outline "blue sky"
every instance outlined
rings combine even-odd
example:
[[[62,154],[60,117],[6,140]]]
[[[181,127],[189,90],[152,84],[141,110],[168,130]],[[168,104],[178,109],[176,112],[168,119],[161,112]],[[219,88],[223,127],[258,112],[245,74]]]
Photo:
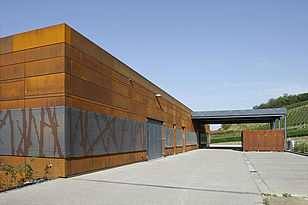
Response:
[[[308,0],[254,0],[170,1],[166,0],[120,1],[60,1],[56,0],[48,1],[18,1],[2,1],[0,9],[0,33],[1,37],[30,30],[65,22],[116,57],[182,102],[193,110],[248,109],[255,105],[266,101],[270,98],[277,97],[284,93],[293,94],[308,92]]]

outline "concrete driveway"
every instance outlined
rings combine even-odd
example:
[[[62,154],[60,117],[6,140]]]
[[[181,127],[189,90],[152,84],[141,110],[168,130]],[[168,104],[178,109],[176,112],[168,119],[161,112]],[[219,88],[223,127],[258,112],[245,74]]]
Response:
[[[59,179],[6,192],[0,194],[0,204],[91,204],[188,204],[261,204],[260,194],[256,185],[249,172],[241,152],[230,150],[204,150],[193,151],[178,155],[129,165],[97,172],[65,179]]]
[[[6,192],[0,193],[0,204],[120,204],[231,204],[262,204],[261,198],[262,186],[255,175],[260,175],[260,177],[264,177],[266,185],[270,187],[270,191],[297,193],[295,189],[288,189],[289,183],[280,182],[281,178],[286,177],[282,174],[290,175],[290,172],[281,172],[281,167],[275,167],[286,164],[281,159],[288,161],[288,157],[293,161],[305,165],[299,167],[294,163],[295,167],[291,167],[289,171],[294,171],[298,180],[296,183],[301,184],[299,188],[307,190],[307,175],[299,174],[302,169],[306,174],[307,166],[307,158],[289,153],[245,153],[238,151],[223,149],[202,149],[173,156],[129,165],[83,175],[65,179],[59,179]],[[299,180],[304,180],[303,185]],[[277,181],[272,177],[278,177]],[[281,173],[276,175],[273,173]]]
[[[251,172],[256,181],[262,193],[274,193],[276,194],[289,193],[293,195],[308,196],[308,157],[286,152],[244,152],[244,158],[248,160],[248,164],[250,162],[256,172]]]

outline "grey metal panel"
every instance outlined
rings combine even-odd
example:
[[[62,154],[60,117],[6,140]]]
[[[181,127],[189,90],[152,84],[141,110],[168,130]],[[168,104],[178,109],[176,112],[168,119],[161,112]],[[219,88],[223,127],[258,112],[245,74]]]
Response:
[[[17,130],[18,129],[14,129],[16,126],[13,125],[13,129],[13,130],[10,129],[11,127],[9,123],[11,121],[9,121],[14,115],[11,113],[14,111],[9,112],[5,110],[1,111],[0,112],[0,122],[1,126],[0,133],[0,154],[3,155],[11,155],[12,152],[15,154],[15,150],[14,152],[15,147],[13,144],[13,150],[12,150],[11,141],[11,132],[15,133]],[[13,140],[12,138],[14,144],[18,143],[14,137]],[[15,122],[15,121],[16,120],[12,121]],[[9,115],[10,113],[10,117]]]
[[[4,155],[8,155],[31,156],[35,155],[43,157],[65,157],[66,150],[65,143],[65,107],[56,107],[54,108],[36,108],[26,109],[6,110],[2,110],[0,114],[0,122],[3,126],[0,127],[0,154]]]
[[[18,109],[14,110],[4,110],[0,111],[0,155],[8,155],[31,156],[35,155],[43,157],[54,157],[58,158],[90,156],[95,155],[101,155],[109,153],[113,153],[130,152],[146,150],[146,134],[145,123],[100,114],[67,107],[56,107],[54,108]]]
[[[139,122],[135,121],[130,121],[131,123],[131,129],[130,134],[132,137],[135,136],[134,141],[135,141],[134,150],[132,146],[130,146],[129,151],[133,150],[135,151],[139,151],[146,150],[146,124],[144,123]]]
[[[16,121],[16,114],[12,112],[14,112],[14,110],[8,110],[10,111],[5,110],[1,110],[3,111],[0,111],[0,154],[3,155],[11,155],[11,154],[15,155],[15,145],[20,142],[18,141],[17,140],[15,136],[14,138],[15,133],[19,130],[17,130]],[[13,132],[13,140],[11,136]],[[12,140],[13,142],[13,147],[12,144]],[[12,123],[9,122],[11,121]]]
[[[102,155],[107,153],[107,152],[104,148],[103,140],[102,140],[107,134],[107,128],[102,116],[101,115],[101,114],[90,112],[88,112],[89,116],[89,122],[87,127],[90,129],[89,135],[89,139],[87,144],[87,155]],[[104,131],[105,129],[105,133]]]
[[[65,127],[64,117],[65,113],[65,107],[58,107],[56,108],[42,108],[44,109],[39,108],[25,109],[26,111],[28,129],[27,131],[31,133],[30,138],[31,145],[28,150],[28,156],[39,155],[40,153],[40,139],[43,142],[42,151],[43,154],[48,157],[65,157],[65,135],[64,131]],[[42,126],[42,134],[40,128],[41,121],[45,123],[45,126]],[[55,127],[52,130],[47,124],[52,126],[53,122]]]
[[[165,147],[168,148],[174,147],[174,129],[172,128],[166,127],[164,128],[165,130]]]
[[[69,156],[72,157],[87,156],[108,154],[128,152],[141,151],[146,150],[146,140],[145,123],[115,117],[92,112],[83,111],[77,110],[79,109],[68,108],[67,119],[67,129],[66,133],[72,133],[72,140],[66,140],[72,143]],[[69,125],[71,119],[72,129]]]
[[[176,146],[183,146],[183,130],[176,129]]]
[[[162,127],[161,122],[157,121],[156,123],[154,120],[148,120],[147,123],[147,153],[148,159],[152,159],[157,158],[162,156]]]
[[[195,132],[186,131],[185,140],[185,144],[188,145],[196,145],[197,143],[197,136]]]
[[[71,129],[72,129],[70,133],[71,133],[71,135],[70,137],[72,138],[70,150],[71,155],[69,156],[74,157],[79,157],[84,155],[82,148],[80,145],[82,133],[81,132],[78,128],[84,126],[82,122],[83,122],[84,118],[83,115],[85,114],[80,110],[74,109],[70,109],[72,110],[70,120],[71,118],[71,122],[70,122],[72,125]],[[79,142],[79,144],[78,144],[74,142]]]
[[[186,131],[185,136],[185,145],[190,145],[192,140],[191,137],[192,139],[191,132],[187,131]]]
[[[123,120],[121,124],[121,127],[119,128],[118,129],[123,137],[120,138],[119,145],[121,152],[127,152],[135,150],[132,147],[131,142],[132,134],[131,136],[132,130],[133,130],[135,126],[134,125],[135,123],[133,121],[124,119]],[[136,132],[135,136],[137,134]],[[136,137],[138,138],[137,135]]]
[[[108,130],[109,134],[108,137],[110,138],[109,141],[108,152],[106,153],[111,154],[118,153],[120,152],[118,144],[120,138],[120,134],[119,132],[122,124],[122,120],[118,118],[115,118],[115,122],[110,124],[110,125],[106,127],[110,128]],[[112,118],[114,117],[108,116],[107,117],[109,120],[109,122],[112,122]],[[108,123],[107,121],[106,123]]]

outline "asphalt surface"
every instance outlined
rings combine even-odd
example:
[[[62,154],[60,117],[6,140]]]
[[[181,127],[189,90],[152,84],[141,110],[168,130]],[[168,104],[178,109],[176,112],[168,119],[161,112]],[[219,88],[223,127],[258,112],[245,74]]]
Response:
[[[256,176],[264,177],[266,185],[273,191],[279,191],[291,193],[302,193],[297,190],[302,189],[308,190],[307,185],[307,175],[304,175],[308,165],[307,159],[301,156],[288,153],[244,153],[240,151],[228,149],[201,149],[173,156],[100,171],[65,179],[58,179],[5,192],[0,193],[0,204],[98,204],[210,204],[262,204],[261,194],[262,190],[262,185]],[[292,188],[288,187],[290,183],[285,183],[280,180],[285,178],[284,174],[289,175],[292,169],[297,175],[292,178],[297,180],[297,187]],[[293,163],[288,172],[281,172],[281,169],[289,158]],[[277,181],[272,178],[278,177]]]

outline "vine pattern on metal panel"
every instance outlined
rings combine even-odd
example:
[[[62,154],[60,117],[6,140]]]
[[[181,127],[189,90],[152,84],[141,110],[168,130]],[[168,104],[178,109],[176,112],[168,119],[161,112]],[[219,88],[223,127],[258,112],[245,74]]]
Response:
[[[57,117],[56,108],[40,108],[40,115],[33,114],[33,110],[39,110],[37,109],[29,109],[11,110],[0,110],[0,145],[8,147],[9,145],[11,149],[11,153],[3,153],[6,154],[24,156],[28,156],[30,155],[29,151],[35,140],[37,141],[38,147],[36,155],[41,157],[45,157],[44,150],[44,138],[53,138],[53,156],[65,157],[61,149],[58,132],[58,128],[59,126]],[[48,136],[45,136],[46,132],[45,128],[49,128]]]
[[[146,142],[145,127],[144,123],[134,121],[120,118],[114,116],[110,116],[97,113],[68,108],[68,120],[70,148],[69,157],[84,156],[89,156],[94,155],[116,153],[137,151],[146,150]]]
[[[42,157],[61,157],[59,158],[99,155],[139,151],[146,150],[146,136],[145,123],[87,111],[77,109],[61,107],[55,107],[51,108],[40,108],[12,110],[4,110],[0,111],[0,154],[7,155],[29,156],[34,155]]]

